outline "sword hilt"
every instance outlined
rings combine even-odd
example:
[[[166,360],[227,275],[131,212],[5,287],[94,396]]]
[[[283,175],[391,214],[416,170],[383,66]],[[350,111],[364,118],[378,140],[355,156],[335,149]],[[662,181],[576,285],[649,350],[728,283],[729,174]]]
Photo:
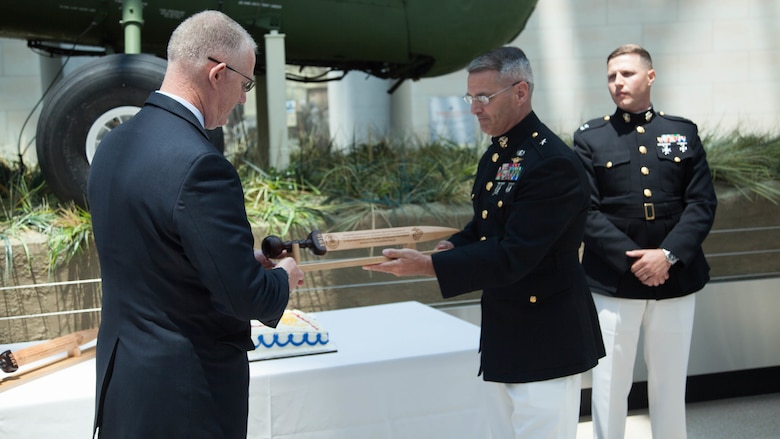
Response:
[[[0,369],[7,373],[12,373],[18,370],[18,365],[13,355],[10,350],[7,350],[0,355]]]
[[[277,236],[270,235],[264,238],[261,244],[261,248],[264,255],[269,258],[278,258],[285,249],[288,253],[293,252],[293,248],[296,243],[301,248],[308,248],[313,255],[320,256],[325,255],[327,251],[324,240],[320,231],[314,230],[303,240],[297,240],[283,241]]]

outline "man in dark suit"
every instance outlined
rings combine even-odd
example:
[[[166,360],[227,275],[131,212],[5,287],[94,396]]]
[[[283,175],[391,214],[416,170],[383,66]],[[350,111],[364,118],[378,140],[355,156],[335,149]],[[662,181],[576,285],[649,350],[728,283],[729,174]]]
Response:
[[[412,249],[384,249],[383,254],[393,260],[364,268],[402,276],[413,275],[436,276],[443,297],[447,298],[482,289],[481,370],[484,380],[490,382],[491,428],[493,438],[575,438],[579,415],[581,373],[593,367],[604,353],[594,305],[579,259],[589,201],[585,171],[569,147],[544,125],[532,110],[533,75],[529,61],[521,49],[505,46],[479,57],[468,66],[468,93],[465,97],[484,132],[492,137],[492,142],[480,161],[472,192],[474,216],[463,230],[437,245],[438,252],[429,256]]]
[[[174,31],[168,44],[168,67],[160,90],[151,95],[137,116],[107,134],[93,160],[88,185],[88,197],[103,280],[102,320],[97,345],[97,378],[95,428],[101,438],[208,438],[237,439],[246,437],[249,375],[246,351],[251,349],[249,319],[257,319],[275,327],[287,304],[290,290],[303,282],[303,274],[292,258],[281,259],[276,267],[261,254],[253,252],[253,236],[245,213],[242,187],[235,169],[208,140],[207,130],[223,125],[235,104],[244,103],[253,84],[256,44],[242,27],[219,11],[204,11],[183,21]]]
[[[709,269],[701,245],[713,223],[717,201],[705,153],[695,124],[688,120],[656,112],[651,103],[651,88],[656,76],[649,53],[638,45],[623,45],[607,57],[608,89],[617,108],[613,115],[588,121],[574,133],[574,149],[588,171],[592,204],[586,227],[583,263],[599,314],[607,355],[593,371],[592,404],[594,439],[622,439],[624,435],[628,395],[631,388],[638,338],[642,328],[648,375],[649,413],[654,438],[682,439],[686,437],[685,406],[685,385],[694,314],[694,293],[702,288],[709,279]]]

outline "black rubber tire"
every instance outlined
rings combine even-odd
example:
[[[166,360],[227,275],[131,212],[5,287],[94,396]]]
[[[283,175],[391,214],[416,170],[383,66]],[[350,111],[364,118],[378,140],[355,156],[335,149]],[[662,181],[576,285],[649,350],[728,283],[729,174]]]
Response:
[[[94,124],[113,112],[127,113],[130,107],[141,107],[151,92],[159,88],[165,73],[166,61],[158,57],[144,54],[115,54],[96,59],[73,71],[54,88],[44,104],[37,127],[36,144],[38,163],[50,189],[63,202],[71,201],[87,209],[86,190],[89,167],[87,137],[90,130]],[[125,118],[110,117],[109,123],[114,125],[123,122]]]

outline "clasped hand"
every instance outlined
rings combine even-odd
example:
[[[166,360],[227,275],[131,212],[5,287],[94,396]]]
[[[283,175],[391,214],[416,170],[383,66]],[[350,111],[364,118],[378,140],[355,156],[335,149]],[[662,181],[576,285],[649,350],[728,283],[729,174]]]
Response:
[[[626,255],[631,258],[636,258],[631,267],[631,272],[639,279],[642,284],[653,287],[662,285],[669,277],[668,271],[672,264],[668,262],[662,249],[639,249],[627,251]]]

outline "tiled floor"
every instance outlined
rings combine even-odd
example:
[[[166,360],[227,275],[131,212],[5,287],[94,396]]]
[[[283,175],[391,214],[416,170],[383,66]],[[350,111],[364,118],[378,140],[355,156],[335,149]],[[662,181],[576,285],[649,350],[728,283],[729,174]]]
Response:
[[[688,439],[780,439],[780,393],[748,397],[718,400],[688,404],[686,410]],[[650,424],[647,410],[629,412],[625,435],[625,439],[652,439]],[[592,424],[589,417],[581,420],[578,429],[577,439],[592,439]]]

